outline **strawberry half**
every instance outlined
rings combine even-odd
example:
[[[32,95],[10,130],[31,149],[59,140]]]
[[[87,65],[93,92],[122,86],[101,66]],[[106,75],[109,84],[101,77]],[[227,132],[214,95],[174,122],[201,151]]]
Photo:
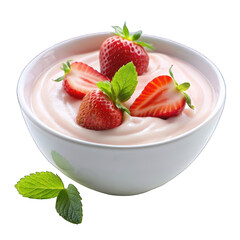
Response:
[[[76,98],[81,99],[89,92],[94,89],[97,89],[97,85],[96,87],[97,82],[102,81],[110,81],[110,79],[97,71],[90,66],[84,63],[80,62],[74,62],[70,65],[69,59],[66,64],[64,62],[62,67],[61,68],[64,72],[64,76],[54,80],[58,82],[63,80],[63,87],[66,92],[70,95]]]
[[[95,130],[104,130],[111,129],[117,127],[122,124],[122,119],[123,115],[121,110],[118,108],[116,106],[110,98],[100,90],[93,90],[87,94],[82,100],[76,119],[77,124],[85,128]]]
[[[172,66],[169,70],[170,76],[166,75],[159,76],[155,78],[150,82],[146,86],[142,92],[139,96],[134,102],[131,106],[129,110],[130,110],[132,116],[145,117],[149,116],[152,117],[157,117],[165,119],[179,115],[185,107],[186,102],[190,108],[194,110],[194,106],[191,105],[191,100],[189,96],[185,92],[190,86],[190,84],[186,82],[180,85],[178,85],[174,78],[171,70]]]
[[[110,78],[111,79],[118,70],[120,68],[127,63],[131,62],[135,65],[138,76],[139,76],[146,72],[149,64],[149,57],[147,53],[144,48],[145,47],[153,49],[152,45],[138,40],[143,32],[139,31],[133,34],[130,34],[125,22],[122,30],[119,26],[114,26],[116,36],[110,37],[103,42],[100,49],[99,56],[101,73]]]

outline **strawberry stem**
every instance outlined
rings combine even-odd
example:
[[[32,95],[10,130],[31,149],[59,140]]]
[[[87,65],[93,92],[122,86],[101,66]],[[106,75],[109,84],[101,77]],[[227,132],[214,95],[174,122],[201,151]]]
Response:
[[[62,67],[59,68],[64,71],[64,75],[54,80],[54,81],[58,82],[62,81],[65,77],[71,70],[71,66],[70,61],[73,61],[71,60],[67,60],[67,62],[66,63],[62,63]]]
[[[184,95],[185,100],[188,106],[192,109],[194,109],[194,107],[191,103],[191,99],[187,93],[184,92],[189,89],[190,85],[190,83],[186,82],[183,83],[179,85],[176,81],[172,72],[172,69],[173,65],[171,65],[171,67],[169,69],[169,73],[171,77],[174,81],[176,86],[176,90],[183,93]]]
[[[138,41],[138,40],[141,36],[142,35],[142,31],[140,30],[132,34],[131,35],[126,25],[126,23],[125,21],[123,28],[123,30],[121,27],[117,26],[111,26],[115,29],[115,33],[114,34],[128,40],[135,42],[135,43],[147,48],[154,50],[154,48],[152,44],[141,41]]]
[[[172,72],[172,69],[173,65],[171,65],[171,67],[169,69],[169,73],[172,78],[174,81],[176,85],[177,87],[178,85],[178,83],[176,81]]]

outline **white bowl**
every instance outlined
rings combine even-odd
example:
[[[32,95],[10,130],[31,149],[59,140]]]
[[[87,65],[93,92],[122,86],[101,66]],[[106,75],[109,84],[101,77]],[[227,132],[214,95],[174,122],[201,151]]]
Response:
[[[147,35],[143,36],[143,40],[150,42],[155,46],[156,51],[179,58],[189,63],[195,67],[210,81],[216,95],[217,101],[214,109],[207,119],[194,129],[186,133],[168,140],[152,144],[139,145],[135,146],[118,146],[99,144],[78,140],[64,135],[52,129],[45,125],[35,116],[30,107],[30,95],[32,87],[36,79],[46,68],[55,63],[60,59],[66,58],[72,55],[99,49],[101,44],[109,35],[108,33],[99,33],[78,37],[65,41],[47,49],[32,60],[23,71],[18,82],[17,93],[19,102],[25,121],[32,136],[38,147],[48,161],[58,168],[62,172],[77,182],[92,189],[109,194],[120,195],[131,195],[145,192],[160,186],[172,179],[185,169],[198,155],[202,150],[215,130],[223,109],[225,100],[225,86],[224,81],[219,71],[214,64],[205,57],[194,50],[175,42],[161,38]]]

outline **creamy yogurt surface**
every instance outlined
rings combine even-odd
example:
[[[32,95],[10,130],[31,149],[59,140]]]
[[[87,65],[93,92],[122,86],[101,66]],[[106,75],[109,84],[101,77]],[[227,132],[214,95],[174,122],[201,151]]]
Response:
[[[167,56],[160,53],[149,53],[150,60],[148,70],[144,75],[138,77],[138,85],[133,95],[125,104],[128,108],[140,94],[148,82],[160,75],[169,75],[169,69],[172,64],[173,66],[172,70],[175,78],[178,83],[188,82],[191,84],[190,88],[186,91],[190,96],[195,109],[193,110],[186,105],[185,109],[179,116],[170,118],[166,120],[150,117],[134,117],[130,116],[126,113],[124,113],[123,123],[118,127],[110,130],[98,131],[86,129],[78,125],[75,120],[81,101],[68,95],[63,88],[61,83],[53,81],[64,74],[60,68],[61,64],[69,59],[83,62],[91,66],[98,71],[100,70],[99,61],[99,51],[84,54],[71,56],[66,59],[63,59],[41,74],[34,85],[31,96],[31,106],[33,111],[42,122],[51,128],[65,135],[78,139],[90,142],[112,145],[138,145],[158,142],[175,137],[189,131],[199,125],[209,116],[215,105],[215,98],[213,90],[208,80],[196,69],[190,65],[178,59]]]

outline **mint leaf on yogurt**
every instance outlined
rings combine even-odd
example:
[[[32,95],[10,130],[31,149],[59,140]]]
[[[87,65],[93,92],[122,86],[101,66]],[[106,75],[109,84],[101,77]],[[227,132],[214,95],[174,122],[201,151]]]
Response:
[[[111,82],[111,84],[116,95],[116,96],[120,102],[124,102],[128,100],[131,97],[135,90],[138,82],[137,79],[137,74],[136,69],[133,63],[131,62],[130,62],[119,69],[115,74]]]
[[[137,78],[137,74],[136,69],[133,63],[131,62],[121,67],[115,74],[111,82],[107,81],[103,82],[103,81],[98,82],[97,85],[115,104],[116,106],[124,112],[125,111],[129,114],[131,113],[130,112],[122,103],[126,102],[131,97],[135,90],[138,83]]]

